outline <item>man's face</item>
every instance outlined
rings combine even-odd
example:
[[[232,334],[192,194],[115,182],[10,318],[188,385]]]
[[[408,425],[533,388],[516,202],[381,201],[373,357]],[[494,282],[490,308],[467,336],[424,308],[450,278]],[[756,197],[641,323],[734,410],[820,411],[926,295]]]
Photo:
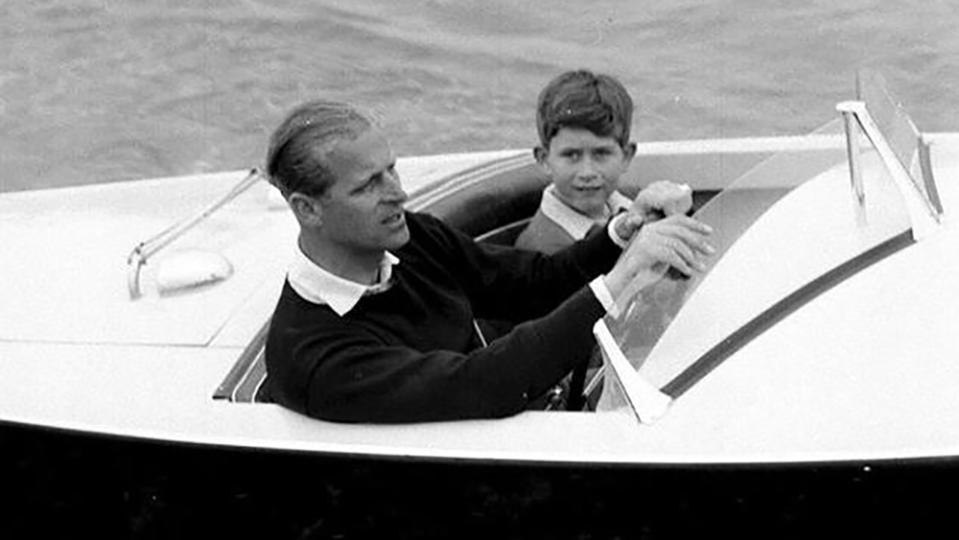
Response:
[[[355,253],[361,256],[378,255],[384,250],[396,250],[409,241],[409,233],[403,211],[403,205],[407,198],[394,167],[395,157],[386,139],[378,129],[370,128],[354,140],[341,140],[327,153],[327,162],[336,180],[320,199],[322,210],[322,234],[346,253]]]
[[[538,160],[552,179],[556,195],[567,205],[585,215],[595,218],[603,217],[607,200],[611,193],[616,190],[620,176],[626,171],[635,152],[635,146],[631,144],[624,150],[614,137],[600,137],[585,129],[571,128],[561,128],[550,142],[548,149],[538,148],[536,154]]]

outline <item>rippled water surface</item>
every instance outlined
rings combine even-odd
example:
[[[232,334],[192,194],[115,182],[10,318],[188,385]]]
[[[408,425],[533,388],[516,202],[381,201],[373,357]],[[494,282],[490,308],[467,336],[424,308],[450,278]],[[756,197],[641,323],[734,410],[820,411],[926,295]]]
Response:
[[[294,1],[290,0],[159,0],[148,2],[57,0],[30,2],[0,1],[0,189],[9,190],[244,168],[261,163],[265,136],[289,107],[304,99],[321,96],[352,101],[377,111],[401,155],[527,147],[536,142],[532,110],[540,86],[565,68],[587,67],[619,76],[638,103],[635,132],[642,140],[804,133],[831,119],[834,102],[852,97],[856,67],[880,67],[924,131],[959,130],[959,2],[876,0],[786,2],[765,0],[663,0],[654,2],[539,0]]]

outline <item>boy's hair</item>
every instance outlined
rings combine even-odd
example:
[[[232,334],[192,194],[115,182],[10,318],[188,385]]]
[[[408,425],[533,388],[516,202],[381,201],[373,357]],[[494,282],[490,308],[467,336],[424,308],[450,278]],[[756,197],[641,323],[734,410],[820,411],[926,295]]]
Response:
[[[600,137],[614,137],[623,148],[629,143],[633,108],[633,102],[624,86],[612,76],[601,74],[595,74],[587,70],[567,71],[549,82],[539,95],[537,106],[537,127],[541,144],[544,148],[548,148],[551,140],[559,130],[565,127],[585,129]]]
[[[335,181],[327,163],[327,154],[336,142],[345,139],[355,139],[375,124],[370,117],[348,103],[318,100],[301,104],[292,110],[271,136],[266,160],[267,173],[270,181],[286,196],[298,192],[314,196],[322,196]]]

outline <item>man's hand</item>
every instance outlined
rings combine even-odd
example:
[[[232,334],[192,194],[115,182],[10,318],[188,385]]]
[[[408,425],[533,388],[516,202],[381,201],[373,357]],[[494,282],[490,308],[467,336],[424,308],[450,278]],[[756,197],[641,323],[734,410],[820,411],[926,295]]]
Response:
[[[668,181],[658,181],[649,185],[638,194],[624,218],[620,218],[616,224],[615,233],[626,242],[644,225],[672,215],[685,214],[692,206],[692,190],[687,184],[678,184]]]
[[[640,288],[653,282],[664,274],[670,266],[687,275],[705,269],[704,258],[716,251],[705,240],[712,230],[708,225],[680,214],[670,216],[644,226],[633,240],[620,259],[604,278],[605,284],[614,298],[618,298],[630,283],[638,278],[643,278]]]

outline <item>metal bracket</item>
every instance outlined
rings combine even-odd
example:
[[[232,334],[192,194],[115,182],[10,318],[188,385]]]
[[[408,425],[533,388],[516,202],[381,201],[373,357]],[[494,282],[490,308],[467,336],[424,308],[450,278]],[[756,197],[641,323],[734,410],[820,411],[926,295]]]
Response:
[[[853,120],[872,144],[900,192],[910,216],[914,236],[917,240],[932,234],[941,223],[943,214],[928,159],[928,144],[926,149],[925,164],[923,168],[924,185],[917,182],[896,156],[892,148],[868,110],[865,103],[861,101],[847,101],[837,104],[836,108],[842,114],[847,126],[847,150],[849,154],[850,164],[851,183],[860,203],[864,202],[864,194],[860,196],[856,191],[862,189],[861,170],[858,159],[859,153],[858,139],[853,132]],[[921,135],[919,139],[920,155],[920,163],[923,159],[922,140]],[[921,185],[928,186],[924,190]]]
[[[850,183],[856,205],[857,220],[860,225],[866,224],[865,203],[865,196],[860,161],[861,149],[859,135],[859,124],[852,111],[842,109],[837,106],[842,115],[846,140],[847,157],[850,175]]]

